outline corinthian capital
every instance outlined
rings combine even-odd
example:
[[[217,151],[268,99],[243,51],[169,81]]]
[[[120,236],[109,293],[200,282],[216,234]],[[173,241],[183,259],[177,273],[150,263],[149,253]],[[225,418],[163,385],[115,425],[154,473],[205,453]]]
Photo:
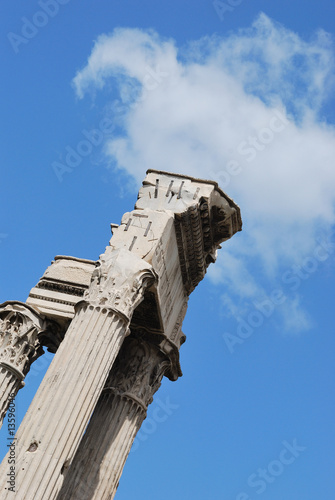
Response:
[[[111,391],[123,397],[131,399],[140,405],[145,412],[147,408],[152,401],[153,396],[160,386],[164,375],[170,367],[170,360],[160,351],[158,347],[142,339],[130,336],[124,340],[123,345],[106,382],[104,391]]]
[[[39,336],[42,331],[46,330],[46,324],[43,318],[29,306],[19,302],[6,302],[0,306],[0,365],[15,373],[22,380],[29,370],[31,362],[44,352],[39,340]]]
[[[134,310],[143,299],[144,291],[156,282],[157,276],[151,265],[126,249],[114,249],[111,247],[107,247],[105,253],[101,255],[92,274],[90,287],[84,294],[84,301],[87,301],[96,306],[103,306],[111,309],[129,320]]]
[[[23,303],[11,301],[0,305],[0,427],[9,403],[9,395],[13,398],[17,392],[24,384],[23,380],[28,372],[33,361],[44,353],[42,345],[47,345],[49,350],[56,349],[59,338],[54,334],[58,331],[53,323],[47,321],[32,308]],[[52,327],[52,333],[49,328]]]

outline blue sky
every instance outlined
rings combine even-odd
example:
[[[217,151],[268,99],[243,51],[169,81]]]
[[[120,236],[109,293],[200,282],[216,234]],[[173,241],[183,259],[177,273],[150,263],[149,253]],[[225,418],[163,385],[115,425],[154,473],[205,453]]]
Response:
[[[329,0],[316,2],[243,0],[182,2],[132,1],[67,2],[4,1],[1,6],[2,109],[0,162],[2,169],[0,240],[0,302],[25,299],[55,255],[64,254],[96,260],[110,240],[110,222],[118,223],[123,213],[132,208],[147,167],[214,179],[241,207],[244,230],[223,246],[217,261],[192,296],[183,329],[188,340],[181,350],[182,377],[175,383],[165,380],[151,407],[125,467],[116,498],[158,499],[265,500],[333,500],[335,493],[330,471],[334,468],[334,279],[335,120],[334,105],[334,3]],[[52,356],[47,354],[35,363],[16,402],[19,421],[23,416]],[[163,407],[165,418],[159,423],[154,418],[156,405]],[[7,436],[6,422],[0,434],[3,443]]]

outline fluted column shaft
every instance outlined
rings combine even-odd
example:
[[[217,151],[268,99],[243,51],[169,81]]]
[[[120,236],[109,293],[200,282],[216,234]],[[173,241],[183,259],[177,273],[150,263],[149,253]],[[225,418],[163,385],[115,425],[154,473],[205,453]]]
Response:
[[[1,428],[10,403],[15,397],[18,391],[22,387],[23,381],[22,383],[23,378],[18,373],[18,375],[4,365],[0,365],[0,395],[1,399],[0,416],[0,428]]]
[[[78,449],[73,465],[68,472],[68,478],[64,479],[64,484],[57,499],[99,500],[113,498],[127,457],[134,439],[145,417],[145,412],[142,407],[130,399],[106,390],[101,397],[95,410],[88,428]]]
[[[34,498],[34,500],[55,498],[62,483],[63,476],[71,462],[94,409],[124,338],[129,332],[129,325],[134,311],[143,299],[146,289],[157,282],[157,275],[150,264],[135,253],[137,236],[130,234],[129,225],[125,224],[124,231],[131,239],[130,244],[120,240],[117,245],[107,247],[105,253],[101,255],[95,269],[92,274],[91,283],[81,302],[77,303],[75,315],[39,389],[16,435],[16,444],[15,497],[19,500]],[[12,494],[7,481],[8,454],[0,468],[0,487],[2,498],[9,498]],[[172,225],[171,215],[167,215],[157,219],[157,236],[163,232],[166,224]],[[135,225],[135,231],[145,234],[145,241],[149,238],[150,228],[155,225],[150,221],[145,228]],[[147,244],[146,254],[155,248],[158,239],[154,238]]]
[[[150,278],[152,283],[153,275],[150,271],[150,266],[137,258],[132,259],[128,252],[113,252],[109,250],[102,261],[93,277],[91,286],[83,301],[77,304],[77,311],[38,391],[16,435],[17,460],[16,465],[16,500],[29,499],[42,500],[55,498],[60,484],[60,479],[74,455],[122,343],[129,331],[128,326],[132,311],[142,299],[145,282]],[[2,498],[12,498],[12,493],[8,491],[5,481],[1,483]],[[5,457],[0,470],[1,478],[6,478],[7,461]],[[122,265],[122,274],[118,268],[118,264]],[[111,274],[116,269],[116,278]]]
[[[137,432],[146,416],[147,406],[151,403],[153,395],[159,387],[163,376],[170,363],[157,347],[141,340],[129,337],[125,341],[123,346],[109,376],[104,390],[98,402],[87,429],[65,478],[63,486],[56,500],[105,500],[114,498],[124,465]]]
[[[109,371],[127,331],[127,325],[124,319],[106,309],[102,310],[85,304],[80,309],[72,322],[66,335],[17,433],[16,494],[16,499],[51,499],[55,494],[54,488],[58,477],[65,469],[81,438],[103,386]],[[8,492],[1,498],[7,498],[12,493]],[[76,345],[76,349],[71,350],[70,345]],[[95,349],[91,354],[93,344]],[[41,400],[46,403],[41,406]],[[1,468],[6,468],[4,462]]]

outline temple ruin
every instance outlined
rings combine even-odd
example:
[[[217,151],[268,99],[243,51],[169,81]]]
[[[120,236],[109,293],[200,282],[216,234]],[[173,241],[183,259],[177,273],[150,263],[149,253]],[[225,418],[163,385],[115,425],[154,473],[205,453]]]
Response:
[[[134,210],[123,215],[120,225],[112,224],[112,239],[97,262],[73,257],[57,256],[30,293],[26,302],[8,301],[0,306],[0,337],[1,423],[11,399],[24,384],[24,379],[32,363],[47,349],[56,354],[15,436],[16,459],[15,464],[15,494],[9,488],[7,455],[1,466],[1,499],[36,500],[101,500],[114,498],[124,465],[137,432],[146,416],[147,409],[164,376],[175,382],[182,374],[179,359],[179,350],[185,339],[182,328],[189,296],[203,278],[210,263],[214,263],[220,244],[233,236],[242,226],[239,207],[213,182],[165,172],[149,170],[140,190]]]

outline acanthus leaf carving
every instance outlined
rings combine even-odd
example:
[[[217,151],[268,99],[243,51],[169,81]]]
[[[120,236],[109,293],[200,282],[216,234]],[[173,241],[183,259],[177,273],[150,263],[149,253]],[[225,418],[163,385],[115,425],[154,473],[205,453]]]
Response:
[[[158,347],[141,339],[130,336],[125,339],[122,347],[110,373],[105,386],[105,390],[111,390],[120,395],[128,397],[141,402],[142,407],[146,409],[151,402],[154,394],[160,386],[163,376],[170,366],[170,362],[164,354],[160,351]]]
[[[134,310],[143,299],[144,292],[148,288],[157,280],[157,276],[151,265],[128,250],[122,249],[115,250],[113,247],[107,247],[105,253],[101,255],[92,274],[91,283],[89,289],[85,291],[83,299],[94,305],[110,308],[127,318],[130,319]]]
[[[20,378],[24,378],[28,371],[32,362],[44,353],[39,337],[42,332],[46,333],[47,323],[36,311],[22,303],[13,301],[5,303],[0,306],[0,364],[13,370]]]

